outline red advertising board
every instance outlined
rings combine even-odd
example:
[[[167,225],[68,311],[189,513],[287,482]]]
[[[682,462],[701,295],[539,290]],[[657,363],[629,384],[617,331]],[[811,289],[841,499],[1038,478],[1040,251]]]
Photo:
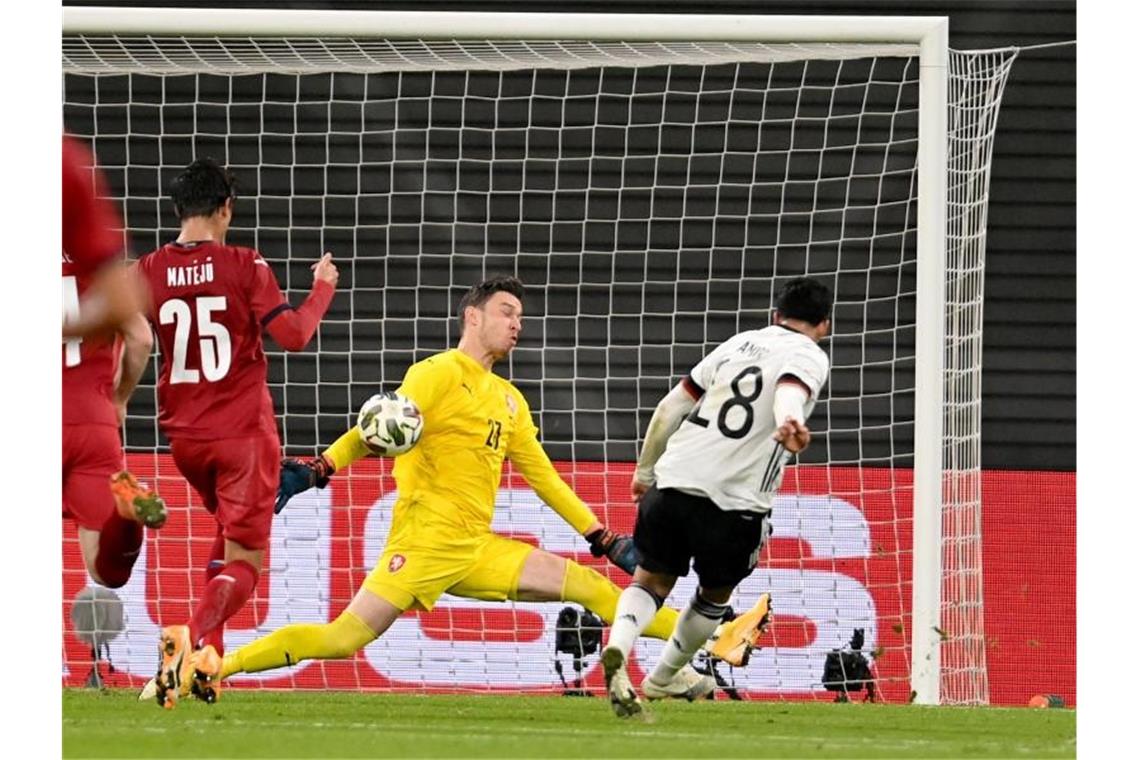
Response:
[[[911,474],[909,470],[803,467],[789,471],[774,513],[774,532],[755,573],[739,588],[737,605],[749,606],[762,590],[774,593],[776,621],[750,665],[732,674],[742,690],[757,698],[830,699],[819,685],[827,652],[846,643],[856,628],[864,629],[882,695],[889,701],[904,702],[908,696]],[[1023,704],[1035,693],[1055,693],[1075,703],[1075,476],[1070,473],[988,472],[983,481],[985,626],[991,703]],[[386,635],[349,661],[310,663],[236,683],[273,688],[555,691],[563,687],[553,667],[553,623],[563,603],[511,605],[444,597],[431,613],[407,613]],[[344,608],[381,552],[395,487],[381,460],[365,460],[322,492],[312,491],[295,499],[275,521],[274,538],[256,596],[227,626],[226,645],[230,650],[287,623],[329,621]],[[131,582],[117,592],[125,611],[126,629],[111,641],[112,684],[139,684],[155,670],[158,626],[186,621],[204,582],[203,571],[213,535],[212,521],[165,455],[130,455],[132,470],[156,483],[172,510],[167,526],[149,536]],[[507,474],[500,492],[493,529],[590,565],[623,586],[628,580],[621,572],[590,556],[584,543],[515,476]],[[614,530],[631,530],[634,511],[628,500],[629,464],[559,466],[573,487]],[[72,600],[88,583],[72,529],[66,529],[63,547],[64,619],[69,630]],[[64,683],[82,684],[91,668],[90,648],[67,629],[63,635]],[[635,666],[655,656],[660,644],[644,641],[636,650]],[[670,602],[678,605],[690,596],[696,579],[682,579]],[[588,660],[587,684],[601,683],[595,657]]]
[[[1057,694],[1071,707],[1076,704],[1076,473],[1034,472],[986,472],[983,482],[983,546],[986,646],[991,704],[1024,705],[1035,694]]]

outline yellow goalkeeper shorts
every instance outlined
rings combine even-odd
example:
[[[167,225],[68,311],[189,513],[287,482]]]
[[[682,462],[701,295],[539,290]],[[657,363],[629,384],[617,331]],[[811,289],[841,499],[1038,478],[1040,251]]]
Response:
[[[529,544],[484,531],[475,534],[435,520],[429,515],[411,510],[394,523],[386,546],[378,562],[364,582],[364,587],[402,610],[413,609],[431,610],[440,596],[445,592],[469,598],[500,601],[516,598],[519,580],[526,559],[535,548]]]

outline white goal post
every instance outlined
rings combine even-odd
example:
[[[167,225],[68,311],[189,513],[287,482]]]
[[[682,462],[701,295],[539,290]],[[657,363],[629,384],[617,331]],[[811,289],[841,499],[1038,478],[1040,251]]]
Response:
[[[918,210],[914,220],[904,213],[896,238],[914,246],[913,265],[900,264],[894,306],[896,323],[888,328],[897,351],[885,362],[893,374],[905,368],[910,377],[897,413],[895,385],[885,394],[858,389],[859,421],[863,421],[862,399],[888,396],[890,423],[883,426],[890,441],[886,466],[913,463],[913,486],[904,487],[913,497],[911,558],[900,546],[893,562],[911,562],[909,598],[900,603],[898,626],[909,634],[909,687],[913,701],[923,704],[987,702],[980,562],[980,456],[981,266],[984,261],[986,192],[993,127],[1012,53],[998,54],[990,64],[977,57],[962,58],[956,76],[945,17],[759,16],[634,14],[397,12],[234,9],[148,9],[65,7],[63,15],[63,76],[96,80],[102,77],[238,77],[261,74],[299,77],[340,72],[365,76],[387,72],[480,71],[717,66],[898,57],[917,61],[917,75],[907,70],[896,89],[917,86],[917,146],[907,180],[916,183],[902,206]],[[885,299],[870,282],[880,270],[870,254],[849,271],[835,264],[835,283],[867,279],[860,298],[837,293],[854,314],[862,310],[864,327],[847,335],[869,357],[865,333],[872,330],[867,313]],[[100,127],[98,84],[92,84],[95,94],[76,103],[92,112],[90,129],[73,130],[94,143],[99,163],[99,140],[130,140],[133,112],[124,129]],[[125,189],[120,193],[128,232],[159,243],[165,224],[133,223],[132,213],[145,202],[160,206],[163,200]],[[594,454],[589,433],[569,432],[570,461],[608,459],[609,453]],[[823,466],[854,464],[860,467],[881,461],[874,456],[836,454],[829,444]],[[345,383],[345,413],[351,409],[351,384],[370,382],[365,376],[323,382],[319,368],[313,383]],[[896,414],[910,416],[901,426],[914,441],[895,450]],[[143,165],[124,148],[122,186],[132,180],[131,170]],[[882,148],[882,177],[894,178],[894,152]],[[633,418],[644,431],[645,411],[656,399],[637,400]],[[544,324],[543,347],[557,347],[554,318]],[[604,434],[598,451],[608,452],[610,443],[625,444],[624,433]],[[880,86],[872,64],[860,97]],[[740,252],[741,292],[749,268],[745,244]],[[738,325],[751,324],[742,298],[734,318]],[[786,274],[772,252],[771,279]],[[368,319],[352,311],[347,331]],[[588,339],[575,333],[573,348],[588,349]],[[754,214],[756,199],[748,189],[748,209],[738,216]],[[686,281],[678,242],[677,281]],[[654,316],[651,304],[640,313],[642,324]],[[609,347],[623,343],[606,326]],[[898,353],[899,334],[914,345]],[[857,180],[853,157],[847,193]],[[840,73],[834,75],[837,90],[848,86]],[[421,343],[417,332],[413,348],[445,348]],[[600,413],[625,408],[607,401]],[[416,286],[426,293],[416,260]],[[945,663],[944,649],[953,646],[952,664]],[[141,448],[158,450],[157,435]],[[896,140],[894,120],[890,121],[888,142]],[[711,330],[698,342],[716,344]],[[803,88],[815,88],[804,68]],[[621,158],[623,172],[628,171],[630,151]],[[643,337],[637,344],[642,352],[653,342]],[[685,372],[682,359],[674,361],[674,372]],[[492,191],[488,191],[487,218],[491,219]],[[897,594],[906,593],[900,570]],[[545,380],[547,360],[537,359]],[[527,221],[519,200],[519,225]],[[841,440],[842,426],[835,422],[836,441]],[[969,598],[945,599],[946,591]],[[832,119],[834,103],[820,120]],[[883,234],[875,220],[870,235]],[[356,225],[366,225],[364,216],[353,216]],[[826,181],[821,163],[818,186]],[[913,298],[913,326],[907,310]],[[287,370],[283,393],[290,393]],[[368,287],[358,280],[363,299]],[[726,135],[733,119],[724,118]],[[948,544],[955,556],[943,557]],[[126,443],[132,447],[130,422]]]

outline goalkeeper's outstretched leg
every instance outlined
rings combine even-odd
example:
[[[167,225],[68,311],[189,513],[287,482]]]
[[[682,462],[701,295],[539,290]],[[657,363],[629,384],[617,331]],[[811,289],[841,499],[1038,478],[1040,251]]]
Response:
[[[622,592],[613,582],[593,569],[585,567],[573,561],[547,554],[550,558],[565,562],[565,570],[562,576],[562,587],[557,597],[550,597],[549,601],[565,601],[579,604],[596,614],[609,624],[614,622],[619,598]],[[667,641],[675,626],[680,614],[672,608],[661,606],[644,631],[644,635]],[[547,563],[544,557],[536,557],[535,565]],[[530,596],[519,598],[537,601],[548,601]],[[540,582],[542,577],[536,573],[533,577]],[[558,573],[552,567],[549,572]]]
[[[350,657],[385,632],[403,611],[388,601],[362,587],[347,609],[331,622],[323,624],[294,624],[286,626],[227,655],[218,663],[195,660],[195,667],[206,675],[220,680],[237,673],[254,673],[296,664],[308,659],[344,659]]]
[[[622,590],[600,573],[570,560],[517,540],[491,534],[469,571],[446,590],[453,595],[490,601],[571,602],[581,605],[612,625]],[[667,641],[678,616],[678,611],[662,607],[648,625],[644,634]]]
[[[254,673],[297,664],[308,659],[342,659],[350,657],[384,633],[413,601],[413,597],[401,598],[399,605],[365,587],[360,589],[347,609],[332,622],[323,624],[291,624],[218,659],[195,654],[192,665],[210,681],[219,681],[236,673]],[[568,560],[508,539],[497,540],[517,545],[495,558],[521,562],[521,569],[505,573],[498,563],[486,567],[487,573],[473,573],[449,591],[454,594],[476,598],[505,600],[511,598],[523,601],[567,601],[580,604],[609,622],[613,621],[620,589],[599,573]],[[647,635],[667,640],[679,614],[670,608],[662,608],[646,630]],[[509,579],[518,577],[516,588],[506,588]],[[387,588],[385,595],[397,595]]]

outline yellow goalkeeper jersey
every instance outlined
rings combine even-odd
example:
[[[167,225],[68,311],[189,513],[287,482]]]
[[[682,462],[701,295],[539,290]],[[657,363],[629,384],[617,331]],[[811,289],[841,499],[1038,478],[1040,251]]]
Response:
[[[410,366],[398,391],[416,403],[425,419],[421,439],[412,450],[396,459],[394,470],[401,502],[437,513],[441,518],[469,529],[490,530],[496,493],[501,481],[504,458],[509,458],[539,496],[579,532],[585,531],[596,519],[592,512],[559,476],[538,440],[538,432],[523,394],[510,382],[503,379],[460,350],[451,349]]]

